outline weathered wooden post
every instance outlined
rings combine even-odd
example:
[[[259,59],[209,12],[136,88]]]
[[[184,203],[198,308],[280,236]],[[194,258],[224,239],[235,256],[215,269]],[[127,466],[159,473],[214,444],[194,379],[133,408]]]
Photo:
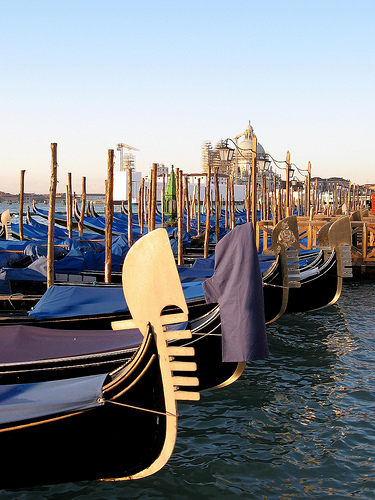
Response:
[[[51,176],[50,185],[49,202],[48,225],[47,257],[47,289],[54,284],[54,239],[55,217],[56,190],[57,182],[57,143],[51,143]]]
[[[286,217],[288,217],[291,215],[291,211],[290,190],[290,153],[291,152],[287,151],[286,162]]]
[[[308,165],[308,171],[306,187],[306,191],[305,195],[306,199],[305,214],[308,217],[310,217],[310,209],[311,203],[310,199],[311,193],[311,163],[309,160]]]
[[[152,170],[150,171],[149,180],[149,184],[147,192],[146,200],[147,206],[147,216],[148,220],[147,227],[147,232],[149,232],[153,229],[151,229],[152,225],[152,218],[151,214],[152,206],[152,181],[153,183],[152,174]]]
[[[199,236],[201,229],[201,180],[202,179],[198,178],[197,191],[197,209],[198,207],[197,214],[197,233]]]
[[[155,229],[156,225],[156,218],[157,196],[157,163],[153,163],[152,169],[151,172],[151,180],[152,180],[150,188],[151,193],[150,200],[150,216],[149,227],[150,227],[149,231],[151,231]]]
[[[143,234],[144,228],[144,178],[142,177],[139,190],[138,199],[138,223],[140,227],[141,234]]]
[[[105,283],[111,283],[112,261],[112,236],[113,214],[113,181],[114,159],[114,150],[108,150],[107,176],[106,185],[106,193],[105,216],[105,264],[104,273]]]
[[[183,173],[180,169],[178,172],[177,185],[178,183],[178,198],[177,207],[178,213],[177,218],[178,228],[177,226],[178,238],[178,265],[182,266],[184,264],[183,253],[183,232],[184,210],[183,184]]]
[[[224,221],[225,227],[225,231],[227,231],[229,226],[229,177],[227,177],[226,180],[226,193],[225,206]]]
[[[66,187],[66,206],[67,226],[68,234],[69,238],[72,238],[72,174],[68,172],[68,183]]]
[[[195,183],[193,190],[193,195],[192,200],[190,206],[191,210],[190,211],[190,216],[191,220],[193,220],[197,218],[196,215],[196,191],[197,187]]]
[[[251,185],[251,221],[253,226],[255,238],[257,234],[257,139],[255,134],[253,134],[252,143],[252,162]]]
[[[267,212],[266,193],[266,181],[265,176],[263,171],[261,174],[261,201],[262,211],[261,209],[262,215],[262,220],[264,220],[268,219]]]
[[[184,201],[183,206],[185,203],[186,209],[186,229],[189,234],[190,232],[190,211],[189,194],[188,179],[188,175],[184,175]]]
[[[131,247],[133,243],[132,219],[132,196],[133,198],[132,191],[132,169],[129,167],[127,170],[128,177],[127,196],[127,200],[128,222],[128,243],[129,247]]]
[[[232,174],[230,181],[230,191],[231,197],[230,195],[231,203],[231,221],[230,228],[233,229],[235,228],[235,200],[234,181],[234,177]]]
[[[163,174],[162,179],[162,183],[161,202],[161,221],[162,227],[164,227],[164,223],[165,205],[165,186],[166,188],[165,181],[165,174]]]
[[[219,202],[220,193],[219,192],[218,172],[218,168],[215,168],[214,174],[215,192],[215,225],[216,243],[218,243],[220,239],[219,214],[220,209]]]
[[[79,236],[83,236],[84,220],[85,213],[86,207],[86,177],[82,177],[82,186],[81,205],[81,209],[79,222],[78,224]]]
[[[23,239],[23,215],[24,195],[24,184],[25,170],[21,170],[20,175],[20,187],[19,208],[19,237],[22,242]]]
[[[277,192],[277,182],[275,177],[274,176],[273,183],[273,217],[274,227],[278,222],[278,211]]]
[[[211,201],[210,190],[211,171],[211,167],[209,163],[208,168],[207,174],[206,191],[206,220],[204,240],[204,258],[208,257],[209,244],[210,228]]]
[[[278,221],[280,221],[283,217],[283,205],[282,192],[281,181],[279,181],[278,190],[278,195],[277,193],[278,200],[277,204],[278,208]]]

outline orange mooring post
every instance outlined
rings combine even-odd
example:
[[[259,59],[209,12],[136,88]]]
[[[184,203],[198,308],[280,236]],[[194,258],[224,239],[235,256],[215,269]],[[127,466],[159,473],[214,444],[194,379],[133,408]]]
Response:
[[[371,198],[371,213],[374,214],[375,214],[375,193],[372,193]]]

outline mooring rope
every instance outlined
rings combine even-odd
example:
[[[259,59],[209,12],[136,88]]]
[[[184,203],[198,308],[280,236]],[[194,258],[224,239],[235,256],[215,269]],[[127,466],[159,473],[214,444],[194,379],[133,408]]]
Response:
[[[145,408],[143,408],[118,402],[111,400],[107,400],[103,398],[98,398],[97,401],[100,404],[107,403],[111,403],[116,405],[133,409],[152,413],[165,416],[172,416],[177,418],[180,414],[175,414],[168,412],[162,412]]]

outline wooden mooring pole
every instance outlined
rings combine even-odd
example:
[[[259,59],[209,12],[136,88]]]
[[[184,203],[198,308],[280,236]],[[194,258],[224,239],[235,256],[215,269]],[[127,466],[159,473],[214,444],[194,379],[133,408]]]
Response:
[[[47,289],[54,284],[54,239],[55,217],[56,190],[57,182],[57,143],[51,143],[51,175],[50,186],[49,201],[48,224],[47,258]]]
[[[114,150],[108,150],[107,178],[106,183],[106,192],[105,215],[105,258],[104,275],[105,283],[111,283],[112,261],[112,236],[113,214],[113,180],[114,158]]]
[[[289,217],[291,214],[291,210],[290,189],[290,153],[288,150],[286,158],[286,217]]]
[[[177,262],[180,267],[184,264],[183,251],[183,233],[184,211],[184,201],[183,174],[182,170],[178,170],[177,181],[178,188],[177,195],[177,225],[178,225],[177,229],[178,239],[178,255]]]
[[[68,234],[69,238],[72,238],[72,185],[72,174],[68,172],[68,183],[66,187],[67,188],[66,193],[66,208],[67,222],[67,226]]]
[[[133,236],[132,215],[132,211],[133,213],[132,206],[132,169],[129,167],[127,171],[128,173],[128,179],[127,200],[128,222],[128,243],[129,247],[131,247],[133,243]]]
[[[252,163],[251,186],[251,220],[253,227],[254,232],[254,236],[256,237],[257,231],[257,139],[255,134],[253,134],[252,143]]]
[[[19,238],[22,242],[23,238],[23,215],[24,195],[24,184],[25,170],[21,170],[20,175],[20,188],[19,209]]]
[[[82,186],[81,203],[80,220],[79,218],[78,228],[79,236],[83,236],[84,220],[86,208],[86,177],[82,177]]]
[[[204,258],[208,257],[209,246],[210,226],[210,217],[211,209],[210,211],[211,203],[210,198],[211,198],[210,194],[210,190],[211,170],[210,165],[208,165],[207,179],[206,186],[206,220],[204,240]]]
[[[214,174],[215,194],[215,225],[216,243],[218,243],[220,239],[220,226],[219,228],[220,213],[219,215],[220,207],[219,198],[220,194],[219,190],[218,173],[218,168],[215,168]]]

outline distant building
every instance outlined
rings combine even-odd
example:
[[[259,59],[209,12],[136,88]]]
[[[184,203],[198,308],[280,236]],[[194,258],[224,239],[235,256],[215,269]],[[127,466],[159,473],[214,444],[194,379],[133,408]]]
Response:
[[[318,177],[311,177],[311,184],[313,185],[317,184],[317,188],[318,192],[322,192],[333,191],[337,188],[348,189],[350,184],[349,180],[338,177],[332,177],[325,179]]]

